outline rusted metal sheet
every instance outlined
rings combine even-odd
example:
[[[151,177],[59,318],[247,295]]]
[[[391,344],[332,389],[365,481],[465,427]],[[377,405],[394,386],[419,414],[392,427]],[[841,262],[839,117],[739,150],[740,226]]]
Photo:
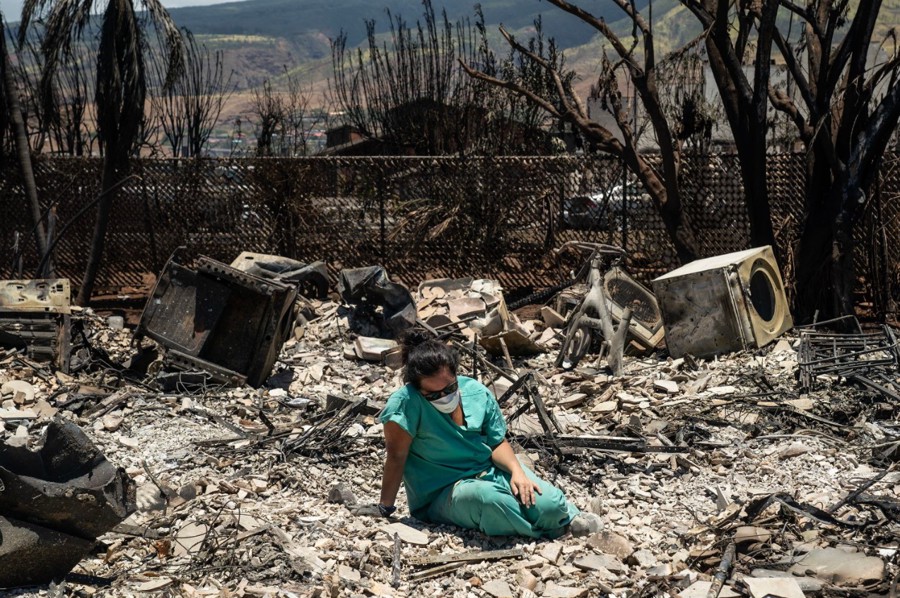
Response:
[[[52,362],[57,369],[67,373],[69,366],[71,331],[70,314],[70,285],[68,279],[37,279],[33,280],[14,280],[0,281],[0,346],[10,347],[23,350],[28,357],[37,361]]]
[[[667,347],[674,358],[689,353],[701,357],[738,350],[764,346],[793,326],[780,273],[770,246],[757,248],[695,261],[654,280],[653,288],[661,307],[665,323]]]
[[[180,370],[199,370],[209,373],[213,379],[223,383],[260,386],[269,375],[282,346],[290,333],[294,318],[292,308],[299,291],[295,284],[254,276],[207,257],[198,257],[196,269],[186,267],[176,252],[165,266],[144,309],[137,333],[151,338],[165,347],[167,365]]]

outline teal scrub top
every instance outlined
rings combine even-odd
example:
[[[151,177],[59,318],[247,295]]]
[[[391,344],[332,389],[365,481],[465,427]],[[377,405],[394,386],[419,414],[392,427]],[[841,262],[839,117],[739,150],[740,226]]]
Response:
[[[409,384],[393,393],[379,416],[381,423],[395,422],[412,437],[403,477],[411,514],[421,519],[430,504],[444,488],[462,479],[475,477],[490,468],[492,450],[504,440],[507,428],[503,415],[495,398],[488,388],[473,378],[458,376],[458,381],[465,424],[459,427],[449,415],[440,412],[428,402],[416,388]]]

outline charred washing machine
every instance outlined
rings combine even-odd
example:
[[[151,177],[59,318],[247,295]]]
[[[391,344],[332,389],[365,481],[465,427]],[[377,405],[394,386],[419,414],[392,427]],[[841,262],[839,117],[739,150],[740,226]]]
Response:
[[[781,277],[771,246],[763,247],[697,260],[655,279],[652,285],[663,315],[666,340],[670,355],[677,358],[685,354],[706,357],[727,352],[764,346],[793,326]]]

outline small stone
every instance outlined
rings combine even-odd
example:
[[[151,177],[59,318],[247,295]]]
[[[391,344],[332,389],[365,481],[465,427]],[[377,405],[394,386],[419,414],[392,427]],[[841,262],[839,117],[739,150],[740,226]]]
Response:
[[[115,431],[120,428],[124,420],[124,416],[122,411],[118,410],[107,414],[102,419],[102,426],[108,431]]]
[[[345,484],[341,483],[334,486],[329,490],[328,497],[328,501],[332,503],[342,504],[348,506],[353,506],[357,504],[357,500],[351,489]]]
[[[669,394],[675,394],[679,392],[679,387],[677,383],[671,380],[662,379],[660,380],[656,380],[652,383],[655,389],[660,390]]]
[[[477,576],[473,576],[466,581],[473,587],[480,587],[484,584],[483,580],[479,577]]]
[[[516,582],[520,587],[533,592],[539,581],[531,572],[526,569],[519,569],[516,574]]]
[[[614,578],[615,576],[604,565],[605,560],[599,557],[601,556],[594,554],[589,554],[578,559],[574,563],[575,567],[585,571],[591,571],[598,577],[605,580]]]
[[[558,560],[562,552],[563,547],[562,544],[555,542],[550,542],[552,543],[545,544],[540,553],[540,555],[549,562],[555,564]]]
[[[641,549],[634,552],[628,559],[630,563],[638,566],[644,569],[648,569],[656,565],[658,561],[655,556],[650,550],[645,549]]]
[[[598,515],[602,515],[606,513],[607,510],[605,506],[604,499],[598,496],[591,499],[588,505],[588,509],[589,511]]]
[[[620,559],[627,559],[634,551],[634,546],[623,536],[607,530],[593,535],[588,540],[588,545],[604,553],[618,557]]]
[[[583,537],[601,531],[603,527],[602,519],[596,514],[589,512],[581,512],[569,523],[569,528],[572,535],[576,537]]]
[[[810,452],[812,449],[808,446],[799,442],[795,442],[778,453],[778,457],[783,460],[791,458]]]
[[[614,400],[609,401],[604,401],[597,404],[592,407],[591,410],[592,413],[608,413],[615,412],[618,408],[618,401]]]

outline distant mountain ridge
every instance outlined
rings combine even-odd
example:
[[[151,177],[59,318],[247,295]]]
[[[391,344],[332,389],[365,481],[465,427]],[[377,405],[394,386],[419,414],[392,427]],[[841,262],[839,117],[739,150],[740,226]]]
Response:
[[[207,46],[224,52],[226,69],[234,71],[234,81],[242,92],[250,92],[269,79],[277,89],[281,77],[287,71],[319,90],[324,89],[331,74],[331,42],[343,29],[351,47],[365,43],[365,20],[375,20],[377,34],[386,33],[390,23],[388,15],[401,16],[411,28],[423,18],[423,0],[245,0],[223,4],[169,9],[177,24],[190,30]],[[566,54],[567,65],[581,75],[576,90],[585,94],[596,76],[601,55],[607,43],[594,30],[575,17],[540,0],[484,0],[480,3],[491,39],[498,39],[497,29],[501,24],[523,40],[533,32],[533,22],[540,15],[546,37],[553,37]],[[679,0],[656,0],[652,5],[652,22],[658,58],[694,39],[701,31],[700,25]],[[613,1],[582,3],[608,22],[627,44],[631,43],[632,23]],[[445,9],[451,22],[466,18],[474,22],[476,2],[454,0],[441,4],[439,0],[432,1],[438,15]],[[900,0],[883,0],[882,16],[878,24],[878,33],[882,37],[890,27],[900,24]],[[246,113],[253,93],[238,94],[226,112]],[[501,55],[508,51],[501,39],[494,49]],[[650,0],[635,0],[639,10],[646,8]]]
[[[287,37],[311,35],[333,38],[342,30],[348,32],[348,42],[353,46],[365,40],[365,20],[375,20],[377,32],[387,31],[389,22],[387,12],[400,16],[411,25],[421,18],[424,9],[420,0],[245,0],[209,6],[177,8],[169,11],[178,24],[198,34],[225,35],[248,35],[272,37]],[[488,24],[496,26],[502,23],[512,31],[530,27],[536,17],[541,16],[547,35],[555,37],[563,48],[586,43],[593,35],[593,29],[548,4],[533,0],[485,0],[480,3]],[[446,11],[451,23],[463,18],[474,19],[476,2],[461,2],[457,0],[443,5],[438,1],[432,2],[436,12]],[[620,19],[620,10],[609,2],[600,14],[609,19]],[[647,0],[640,0],[639,5],[646,4]]]

